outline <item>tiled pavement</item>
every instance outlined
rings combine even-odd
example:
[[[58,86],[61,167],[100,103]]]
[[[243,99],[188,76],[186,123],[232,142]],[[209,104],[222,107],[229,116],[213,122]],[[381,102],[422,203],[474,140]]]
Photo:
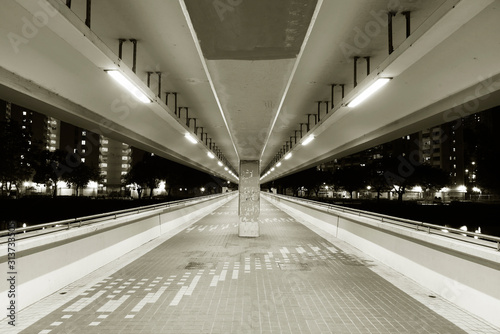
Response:
[[[499,333],[496,329],[439,298],[429,297],[432,293],[340,241],[331,244],[266,201],[261,201],[261,236],[257,238],[238,238],[237,233],[237,201],[233,200],[168,240],[155,240],[130,253],[55,294],[20,312],[16,332],[34,334],[55,333],[322,333]],[[2,322],[0,332],[7,333],[9,328]]]

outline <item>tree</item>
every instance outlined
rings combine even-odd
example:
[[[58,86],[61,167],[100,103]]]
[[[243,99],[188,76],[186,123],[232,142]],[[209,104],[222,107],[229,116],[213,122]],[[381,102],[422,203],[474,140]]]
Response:
[[[418,178],[416,172],[417,167],[409,162],[405,157],[401,155],[396,158],[391,157],[386,160],[386,170],[384,173],[384,177],[387,183],[398,195],[398,201],[401,203],[405,192],[407,188],[417,185]]]
[[[350,198],[353,199],[353,192],[365,187],[367,176],[367,170],[365,167],[357,166],[353,166],[351,167],[346,167],[336,170],[333,175],[332,178],[334,184],[341,187],[341,188],[350,193]]]
[[[53,197],[57,197],[57,182],[62,180],[62,176],[65,172],[69,172],[71,170],[65,164],[65,160],[67,152],[58,149],[52,152],[47,150],[43,150],[40,155],[39,161],[34,166],[35,171],[35,175],[33,177],[33,182],[41,184],[44,184],[48,187],[53,186]]]
[[[423,164],[416,167],[415,172],[415,178],[414,182],[419,185],[423,188],[424,192],[428,193],[432,190],[437,190],[441,189],[450,183],[450,179],[449,174],[445,171],[427,164]]]
[[[385,159],[377,160],[373,161],[368,167],[367,176],[367,183],[377,194],[377,203],[380,199],[381,192],[390,191],[392,188],[388,183],[384,176],[384,172],[388,163],[386,157]]]
[[[125,175],[124,180],[126,184],[134,184],[137,188],[139,200],[142,196],[143,189],[149,188],[150,190],[149,197],[152,198],[153,190],[159,186],[161,180],[165,180],[167,185],[172,183],[173,176],[175,175],[172,169],[173,163],[170,161],[155,155],[146,154],[143,159],[134,165],[129,172]]]
[[[89,182],[93,180],[99,183],[101,176],[100,169],[96,167],[90,166],[84,163],[81,163],[67,173],[62,175],[62,179],[67,182],[68,186],[75,186],[76,191],[75,192],[77,197],[79,194],[79,189],[81,188],[83,189]]]
[[[319,192],[323,184],[329,181],[330,174],[324,171],[319,170],[315,167],[301,172],[297,175],[299,179],[303,181],[304,186],[308,189],[309,196],[312,190],[318,198]]]
[[[33,162],[36,161],[32,151],[29,139],[29,132],[23,129],[17,122],[11,121],[4,121],[0,123],[0,175],[1,189],[2,195],[5,189],[10,194],[12,190],[12,186],[15,186],[16,190],[20,188],[22,182],[28,180],[31,176],[33,172]]]

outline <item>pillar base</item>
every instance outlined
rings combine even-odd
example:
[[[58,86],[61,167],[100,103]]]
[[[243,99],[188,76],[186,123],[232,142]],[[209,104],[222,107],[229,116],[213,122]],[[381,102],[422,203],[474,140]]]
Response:
[[[240,220],[238,232],[239,233],[239,237],[253,237],[251,238],[259,237],[259,232],[260,234],[259,227],[259,222],[257,221],[242,221]]]

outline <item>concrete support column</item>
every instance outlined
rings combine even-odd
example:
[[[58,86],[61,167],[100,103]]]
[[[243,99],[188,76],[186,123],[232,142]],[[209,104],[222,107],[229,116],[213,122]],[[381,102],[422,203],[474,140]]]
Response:
[[[239,184],[239,216],[240,220],[239,225],[239,237],[259,237],[259,223],[258,219],[260,214],[260,188],[259,165],[259,161],[240,161]]]

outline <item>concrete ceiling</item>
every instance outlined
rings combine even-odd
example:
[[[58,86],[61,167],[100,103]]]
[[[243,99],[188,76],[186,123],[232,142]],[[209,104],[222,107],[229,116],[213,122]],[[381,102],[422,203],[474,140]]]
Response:
[[[206,154],[209,150],[197,129],[198,143],[194,146],[184,138],[184,133],[195,132],[193,125],[187,127],[184,110],[179,118],[174,112],[172,94],[166,104],[164,92],[178,92],[178,107],[189,107],[189,115],[207,135],[225,165],[237,173],[240,160],[260,160],[262,174],[283,156],[278,153],[307,119],[306,114],[317,114],[317,101],[329,101],[328,115],[325,104],[321,103],[321,122],[314,124],[313,116],[310,132],[317,138],[306,148],[292,140],[292,157],[261,181],[267,181],[367,148],[415,131],[500,104],[498,55],[500,51],[500,40],[495,36],[500,27],[499,0],[349,0],[283,0],[279,1],[211,0],[112,0],[92,2],[91,30],[85,26],[85,1],[74,1],[71,10],[60,0],[4,0],[0,17],[0,97],[133,145],[198,169],[238,181]],[[143,90],[154,102],[142,105],[133,99],[105,73],[105,69],[119,69]],[[378,77],[394,78],[380,91],[355,109],[345,105]],[[118,38],[138,39],[137,72],[132,72],[132,42],[123,43],[123,57],[118,59]],[[388,54],[387,11],[397,12],[393,19],[394,53]],[[358,60],[357,88],[353,88],[353,56],[370,57],[371,71],[367,75],[365,59]],[[146,84],[147,72],[162,72],[161,98],[157,98],[158,88],[157,75],[151,75],[150,89]],[[342,100],[339,85],[334,90],[334,107],[331,111],[331,84],[345,84],[345,95]],[[411,11],[411,35],[406,39],[404,11]]]

